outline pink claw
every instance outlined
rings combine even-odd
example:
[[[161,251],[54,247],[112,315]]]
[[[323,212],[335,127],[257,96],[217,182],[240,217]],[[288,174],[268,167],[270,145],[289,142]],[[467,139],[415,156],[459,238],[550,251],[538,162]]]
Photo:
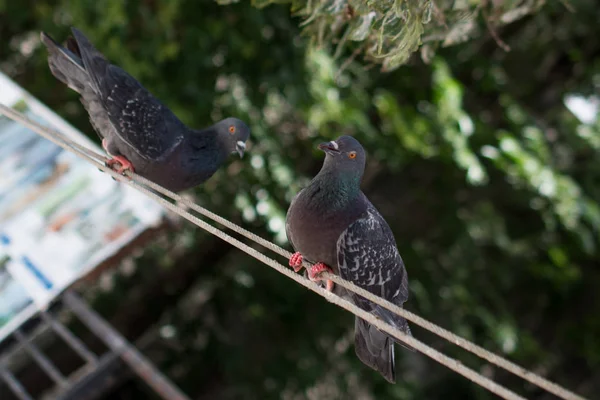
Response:
[[[121,174],[128,170],[132,172],[134,172],[134,168],[132,164],[125,158],[121,156],[114,156],[113,158],[108,160],[106,163],[107,166],[114,169],[113,166],[117,163],[121,165],[118,169],[114,170],[118,173]]]
[[[295,272],[299,272],[302,268],[303,257],[301,253],[297,252],[290,257],[289,262],[289,266],[293,268]]]
[[[328,272],[333,273],[332,269],[323,263],[320,262],[313,265],[308,271],[308,276],[311,281],[319,281],[324,280],[319,277],[319,275],[324,272]],[[330,280],[326,280],[326,291],[333,291],[334,283]]]

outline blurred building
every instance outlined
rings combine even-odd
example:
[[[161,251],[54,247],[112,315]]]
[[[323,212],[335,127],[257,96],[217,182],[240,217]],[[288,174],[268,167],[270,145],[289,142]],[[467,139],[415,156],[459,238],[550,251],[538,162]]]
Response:
[[[134,248],[141,245],[161,229],[164,214],[159,205],[132,189],[118,183],[89,164],[10,119],[0,115],[0,399],[100,399],[114,388],[135,377],[163,398],[186,399],[145,357],[92,309],[70,288],[77,283],[82,288],[94,281],[100,271],[114,265]],[[53,127],[79,143],[100,151],[96,145],[0,72],[0,103],[17,109],[31,118]]]

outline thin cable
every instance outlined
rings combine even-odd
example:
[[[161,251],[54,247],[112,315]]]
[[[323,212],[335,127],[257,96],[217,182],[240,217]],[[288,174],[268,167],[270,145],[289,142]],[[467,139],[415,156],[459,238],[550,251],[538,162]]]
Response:
[[[168,209],[181,216],[210,233],[224,240],[258,260],[324,297],[329,301],[349,311],[401,341],[405,342],[419,351],[501,397],[510,400],[521,400],[525,398],[499,385],[490,379],[465,366],[456,360],[446,356],[412,337],[379,320],[373,315],[359,308],[353,304],[323,289],[318,285],[293,272],[279,263],[204,221],[154,193],[136,182],[128,179],[95,159],[100,157],[93,157],[80,153],[93,164],[116,179],[135,188]],[[52,140],[53,142],[67,150],[79,154],[77,147],[62,140]],[[26,125],[36,131],[41,127],[31,120]],[[43,129],[43,133],[39,132],[42,136],[47,137],[47,132]],[[0,105],[0,109],[5,113],[4,106]],[[8,116],[14,114],[9,111]]]
[[[394,334],[388,331],[395,329],[387,324],[387,328],[380,327],[382,321],[371,322],[370,318],[363,317],[338,301],[344,301],[351,306],[356,306],[328,292],[285,267],[232,237],[192,215],[142,186],[146,186],[187,206],[226,227],[287,258],[291,253],[194,203],[136,174],[129,174],[129,180],[97,160],[105,161],[106,157],[100,155],[70,140],[54,130],[43,126],[12,109],[0,104],[0,111],[10,118],[20,122],[37,133],[65,149],[84,156],[92,163],[118,180],[134,187],[173,211],[211,233],[225,240],[266,264],[314,291],[323,295],[331,302],[352,312],[395,337],[477,383],[464,371],[460,372],[449,365],[457,362],[399,331]],[[324,273],[322,277],[329,279],[342,286],[442,337],[502,368],[566,400],[583,400],[585,399],[491,352],[377,296],[333,274]],[[447,358],[446,362],[439,361],[431,355],[431,351]],[[373,318],[374,316],[357,307],[357,310]],[[277,268],[264,260],[269,260],[282,268]],[[463,367],[485,379],[486,378],[465,367]],[[245,250],[241,246],[247,247],[251,252]],[[489,387],[481,385],[498,394]],[[316,286],[321,292],[315,291]],[[308,262],[304,266],[311,266]]]
[[[324,279],[328,279],[353,292],[373,302],[431,332],[493,364],[565,400],[584,400],[584,398],[492,352],[437,325],[387,300],[373,294],[349,281],[343,279],[337,275],[326,272],[321,274]],[[291,257],[292,253],[222,217],[191,201],[141,176],[137,175],[133,177],[136,182],[148,187],[182,204],[224,226],[242,235],[260,245],[288,259]],[[304,260],[303,265],[308,268],[312,265]]]
[[[356,306],[348,301],[324,289],[274,260],[264,255],[255,249],[229,235],[159,196],[135,182],[129,184],[160,203],[160,204],[214,235],[243,251],[249,255],[324,297],[331,302],[349,311],[401,341],[407,343],[412,347],[433,359],[501,397],[507,399],[525,399],[515,393],[501,386],[490,379],[465,366],[458,361],[443,354],[395,328]],[[116,172],[110,170],[117,176]]]

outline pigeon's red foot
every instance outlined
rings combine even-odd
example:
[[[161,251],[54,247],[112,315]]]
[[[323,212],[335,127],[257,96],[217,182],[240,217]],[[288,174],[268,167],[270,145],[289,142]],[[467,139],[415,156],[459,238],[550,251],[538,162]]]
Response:
[[[113,158],[108,160],[106,163],[106,165],[116,171],[117,173],[122,174],[126,171],[128,170],[132,172],[134,172],[134,168],[132,164],[127,159],[122,156],[114,156]],[[112,167],[116,164],[120,164],[120,168],[116,169]]]
[[[289,262],[289,266],[293,268],[295,272],[299,272],[302,268],[303,257],[301,253],[297,252],[290,257]]]
[[[328,272],[333,273],[332,269],[323,263],[320,262],[313,265],[308,271],[308,276],[311,281],[319,281],[324,280],[318,276],[324,272]],[[331,292],[333,290],[334,284],[332,280],[326,280],[326,289]]]

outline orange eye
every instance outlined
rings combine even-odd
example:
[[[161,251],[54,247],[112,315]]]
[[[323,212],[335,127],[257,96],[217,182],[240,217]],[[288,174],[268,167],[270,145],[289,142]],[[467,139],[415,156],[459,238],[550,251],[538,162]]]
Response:
[[[349,153],[348,154],[348,158],[353,159],[355,159],[357,155],[358,154],[354,151],[353,151]]]
[[[235,125],[234,127],[233,125],[229,127],[229,131],[231,134],[235,133],[236,130]]]

